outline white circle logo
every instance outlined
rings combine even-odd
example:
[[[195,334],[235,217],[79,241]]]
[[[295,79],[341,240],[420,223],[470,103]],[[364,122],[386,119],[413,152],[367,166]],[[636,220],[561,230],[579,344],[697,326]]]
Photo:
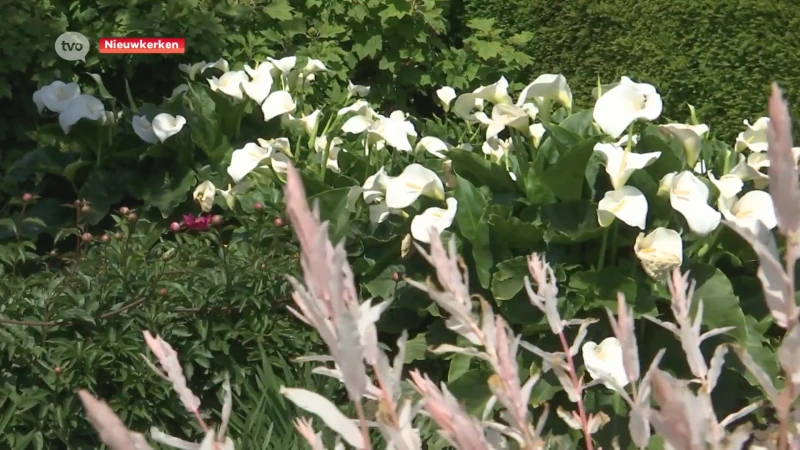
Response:
[[[65,32],[56,39],[55,46],[55,50],[60,58],[70,61],[75,61],[80,60],[85,62],[85,58],[89,50],[90,45],[88,39],[83,34],[75,32]]]

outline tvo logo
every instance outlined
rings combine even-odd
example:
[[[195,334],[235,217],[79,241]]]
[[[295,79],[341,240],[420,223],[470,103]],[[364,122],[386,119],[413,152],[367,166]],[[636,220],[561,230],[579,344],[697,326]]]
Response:
[[[89,40],[83,34],[75,32],[65,32],[56,39],[55,46],[55,50],[60,58],[70,61],[75,61],[80,60],[85,62],[85,58],[90,48]]]

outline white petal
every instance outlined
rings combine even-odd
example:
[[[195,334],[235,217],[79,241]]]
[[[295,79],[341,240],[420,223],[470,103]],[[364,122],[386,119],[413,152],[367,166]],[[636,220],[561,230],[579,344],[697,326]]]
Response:
[[[70,100],[68,106],[59,115],[59,123],[65,134],[69,132],[72,126],[76,124],[80,119],[85,119],[104,122],[107,118],[103,103],[99,99],[87,94],[82,94]]]
[[[257,167],[263,160],[269,156],[269,152],[264,148],[254,143],[248,143],[243,148],[232,151],[231,161],[227,171],[235,183],[239,183],[245,176]]]
[[[424,243],[430,243],[430,232],[431,228],[435,229],[440,233],[451,226],[456,214],[458,203],[456,199],[451,197],[447,199],[447,209],[435,207],[428,208],[422,213],[414,217],[411,224],[410,229],[412,236],[417,240]]]
[[[366,117],[360,115],[356,115],[351,117],[343,124],[342,129],[343,132],[351,134],[359,134],[364,132],[372,126],[373,124],[372,120]]]
[[[152,123],[153,131],[162,143],[170,137],[180,132],[186,123],[186,119],[182,116],[173,116],[167,113],[160,113],[154,117]]]
[[[628,381],[624,368],[622,346],[616,337],[610,337],[605,339],[598,345],[592,341],[585,343],[582,347],[582,354],[584,361],[584,365],[592,378],[598,380],[612,380],[621,387],[627,386]],[[614,389],[614,385],[607,381],[602,384],[610,389]]]
[[[242,86],[247,96],[260,105],[269,95],[272,89],[273,81],[271,75],[267,74],[268,75],[263,75],[253,79],[252,81],[246,80],[242,82]]]
[[[560,104],[568,109],[572,107],[572,93],[564,76],[560,74],[543,74],[523,89],[517,102],[517,106],[521,107],[527,100],[530,97],[534,98],[540,105],[549,100],[556,101]]]
[[[756,222],[760,221],[770,230],[777,226],[777,221],[772,198],[770,193],[758,190],[748,192],[744,195],[735,203],[730,212],[733,216],[732,220],[738,225],[757,233]]]
[[[597,211],[598,217],[598,221],[602,227],[606,227],[610,225],[615,217],[632,227],[645,228],[648,205],[646,198],[639,190],[631,186],[624,186],[620,189],[606,192],[603,199],[599,202]]]
[[[449,112],[451,102],[457,97],[455,90],[452,87],[446,86],[437,90],[436,93],[437,97],[440,101],[444,110]]]
[[[413,203],[422,195],[429,196],[433,198],[440,199],[444,199],[444,187],[442,182],[436,173],[419,164],[411,164],[397,177],[392,179],[387,183],[386,196],[386,203],[390,208],[399,209],[405,208]]]
[[[654,120],[660,116],[662,108],[662,100],[652,85],[629,82],[623,82],[604,94],[597,100],[593,113],[593,118],[603,132],[615,138],[620,136],[632,122],[639,119]]]
[[[143,116],[134,116],[132,119],[132,126],[135,133],[144,141],[148,143],[153,144],[159,141],[158,137],[155,133],[150,122]]]
[[[290,93],[286,91],[275,91],[268,96],[262,105],[262,111],[264,115],[264,121],[266,122],[280,115],[292,112],[296,109],[296,104]]]

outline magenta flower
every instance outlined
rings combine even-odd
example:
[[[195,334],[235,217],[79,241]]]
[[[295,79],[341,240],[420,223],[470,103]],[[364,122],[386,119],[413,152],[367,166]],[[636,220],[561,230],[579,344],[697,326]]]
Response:
[[[191,214],[183,215],[183,220],[182,224],[188,229],[199,231],[205,231],[210,227],[212,220],[212,216],[203,216],[201,215],[195,216]]]

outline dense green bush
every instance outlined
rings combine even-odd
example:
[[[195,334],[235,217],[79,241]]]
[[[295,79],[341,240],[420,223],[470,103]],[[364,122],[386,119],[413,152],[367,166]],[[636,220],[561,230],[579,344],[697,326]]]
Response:
[[[48,200],[27,198],[23,208],[12,218],[0,219],[0,225],[17,236],[0,248],[0,418],[0,446],[11,449],[95,449],[97,444],[88,424],[77,414],[81,405],[74,397],[77,388],[88,387],[103,397],[114,398],[113,407],[125,405],[124,421],[144,428],[157,422],[163,431],[193,439],[198,432],[171,399],[168,390],[141,360],[142,331],[149,330],[175,342],[191,387],[204,398],[207,410],[220,409],[217,395],[224,371],[229,374],[241,413],[233,418],[232,426],[241,437],[250,437],[261,445],[270,425],[275,429],[274,445],[292,434],[288,417],[293,412],[277,394],[280,384],[314,383],[309,371],[287,370],[286,359],[314,349],[318,338],[289,320],[285,307],[289,299],[285,275],[297,269],[296,247],[290,243],[288,228],[275,226],[267,208],[255,213],[227,214],[221,224],[204,231],[171,231],[168,222],[147,220],[145,212],[128,211],[112,216],[117,225],[105,232],[95,232],[82,220],[84,205],[68,207],[77,221],[72,227],[53,231],[69,248],[37,256],[34,244],[17,230],[48,225],[27,213]],[[247,414],[267,414],[271,424],[250,425]]]
[[[530,31],[534,36],[524,50],[534,60],[532,73],[555,72],[564,74],[578,87],[575,93],[578,101],[591,102],[591,90],[598,80],[608,83],[624,75],[656,85],[665,99],[665,116],[675,121],[683,121],[688,115],[687,103],[694,105],[701,120],[709,125],[713,134],[728,141],[739,132],[744,118],[753,121],[764,114],[764,99],[770,83],[777,80],[783,86],[792,105],[800,101],[800,75],[796,69],[800,64],[800,15],[793,1],[757,2],[715,0],[676,2],[661,0],[623,0],[554,2],[543,0],[464,0],[459,21],[488,17],[494,18],[493,28],[512,32]]]

